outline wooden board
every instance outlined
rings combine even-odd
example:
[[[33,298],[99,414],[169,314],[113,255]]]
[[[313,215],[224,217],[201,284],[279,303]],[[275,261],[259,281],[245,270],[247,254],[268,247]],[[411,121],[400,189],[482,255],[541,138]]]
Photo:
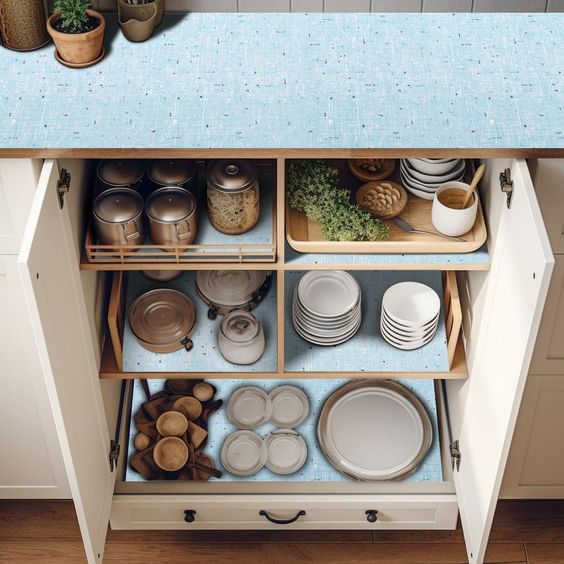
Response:
[[[295,211],[286,205],[287,223],[287,241],[296,251],[306,253],[371,253],[394,254],[429,253],[437,254],[452,253],[467,253],[475,251],[483,245],[487,238],[487,231],[481,203],[478,208],[477,218],[472,230],[463,236],[464,242],[441,236],[434,227],[431,220],[432,201],[425,200],[408,193],[408,204],[399,216],[415,228],[431,232],[437,235],[429,235],[417,233],[407,233],[396,226],[391,219],[384,222],[389,228],[389,238],[383,241],[371,242],[339,242],[329,241],[323,236],[319,223],[309,220],[303,213]],[[351,189],[353,193],[364,183],[354,177],[350,172],[346,161],[330,161],[331,165],[336,167],[340,174],[340,187]],[[390,179],[401,184],[398,162],[396,170]],[[472,162],[468,161],[466,180],[471,176]]]

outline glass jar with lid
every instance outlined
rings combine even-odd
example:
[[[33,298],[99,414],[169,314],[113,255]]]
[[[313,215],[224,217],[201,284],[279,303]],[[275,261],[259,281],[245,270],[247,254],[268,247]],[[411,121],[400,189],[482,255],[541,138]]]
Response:
[[[208,214],[210,222],[218,231],[230,235],[238,235],[249,231],[257,225],[260,215],[259,187],[257,169],[250,160],[230,160],[224,159],[212,162],[209,166],[207,172],[207,192]]]

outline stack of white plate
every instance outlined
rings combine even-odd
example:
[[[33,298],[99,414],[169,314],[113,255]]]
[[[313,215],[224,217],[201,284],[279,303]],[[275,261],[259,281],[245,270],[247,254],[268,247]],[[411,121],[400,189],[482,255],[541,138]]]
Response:
[[[354,277],[345,271],[311,271],[303,275],[296,287],[294,293],[292,317],[294,327],[298,334],[306,340],[314,344],[326,346],[338,345],[350,339],[360,328],[362,318],[361,309],[361,292],[360,287]]]
[[[440,299],[436,292],[427,285],[416,282],[402,282],[389,287],[383,296],[380,326],[382,336],[390,345],[403,350],[413,350],[421,347],[429,343],[435,335],[438,324],[441,304]]]
[[[413,194],[424,199],[432,200],[435,193],[439,186],[450,181],[459,181],[463,179],[466,168],[466,164],[464,159],[442,159],[420,158],[407,158],[400,161],[400,172],[402,183],[407,190]]]

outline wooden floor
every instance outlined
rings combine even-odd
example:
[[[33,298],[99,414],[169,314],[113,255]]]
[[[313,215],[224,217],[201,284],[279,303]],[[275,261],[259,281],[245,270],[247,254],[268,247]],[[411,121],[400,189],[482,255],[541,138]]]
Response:
[[[467,562],[461,530],[453,531],[372,532],[368,531],[294,532],[290,531],[229,533],[176,531],[109,531],[104,562],[115,564],[166,564],[170,563],[207,564],[287,564],[301,563],[346,564],[461,564]],[[86,562],[72,503],[64,501],[30,501],[20,502],[0,501],[0,564],[57,564]],[[564,564],[564,501],[541,501],[529,502],[505,501],[500,503],[495,519],[486,561],[493,564]]]

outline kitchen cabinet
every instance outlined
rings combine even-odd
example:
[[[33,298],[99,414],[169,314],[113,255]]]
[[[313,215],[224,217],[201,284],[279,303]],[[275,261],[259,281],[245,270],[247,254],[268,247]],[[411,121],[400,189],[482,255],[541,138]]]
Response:
[[[114,528],[211,529],[277,528],[259,513],[262,509],[283,520],[303,510],[307,514],[286,527],[310,529],[351,528],[454,528],[460,511],[470,563],[482,562],[521,397],[552,270],[553,257],[525,160],[495,158],[487,160],[488,172],[482,183],[482,199],[488,225],[489,269],[451,265],[439,258],[434,270],[457,270],[464,330],[460,346],[466,373],[430,373],[426,376],[444,380],[441,409],[443,481],[434,483],[304,483],[292,488],[288,482],[244,483],[123,483],[124,456],[118,458],[117,471],[110,459],[118,415],[123,379],[148,377],[146,373],[103,372],[103,338],[106,322],[103,296],[110,277],[107,272],[142,268],[125,262],[95,266],[82,257],[91,163],[86,159],[45,160],[18,259],[49,396],[61,441],[88,561],[101,562],[108,520]],[[322,262],[314,255],[297,264],[285,245],[284,216],[284,190],[286,158],[314,158],[323,154],[305,151],[273,152],[276,163],[276,188],[275,255],[271,261],[224,264],[185,262],[176,267],[188,270],[223,268],[269,268],[277,273],[276,313],[280,327],[288,311],[284,288],[285,272],[317,268],[379,271],[383,269],[419,269],[416,258],[385,264],[379,255],[365,257],[328,255]],[[277,331],[277,371],[260,377],[305,378],[308,374],[285,372],[284,331]],[[509,207],[506,193],[500,190],[499,174],[509,167],[514,189]],[[57,190],[62,166],[71,172],[71,189],[62,197]],[[332,377],[391,377],[393,373],[336,373]],[[380,511],[382,518],[370,523],[365,515],[368,510]],[[184,151],[184,157],[207,158],[206,151]],[[331,158],[350,157],[350,151],[331,151]],[[365,156],[379,156],[365,150]]]

